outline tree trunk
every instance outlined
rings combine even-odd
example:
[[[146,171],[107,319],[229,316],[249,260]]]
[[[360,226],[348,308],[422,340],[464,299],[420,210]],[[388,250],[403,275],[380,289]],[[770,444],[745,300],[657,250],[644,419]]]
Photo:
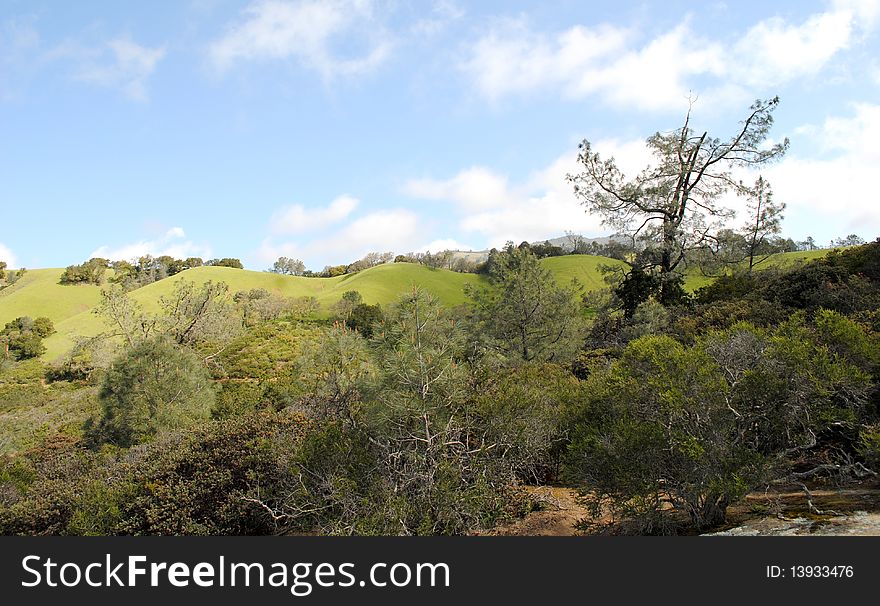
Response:
[[[729,505],[729,498],[725,495],[709,495],[705,499],[701,506],[692,513],[692,520],[697,530],[703,530],[719,526],[726,521],[726,510]]]

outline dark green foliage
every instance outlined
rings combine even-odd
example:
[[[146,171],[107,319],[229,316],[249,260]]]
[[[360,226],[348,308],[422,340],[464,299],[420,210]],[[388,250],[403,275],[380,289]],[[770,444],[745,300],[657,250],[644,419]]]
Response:
[[[724,521],[726,507],[744,494],[793,451],[806,452],[824,440],[835,440],[840,447],[856,443],[859,425],[876,414],[868,405],[875,388],[871,379],[880,355],[877,341],[858,324],[832,311],[821,311],[811,326],[798,314],[771,332],[743,323],[707,334],[689,348],[666,336],[645,337],[629,343],[618,361],[592,366],[584,391],[586,395],[570,446],[567,471],[570,478],[583,483],[597,507],[606,498],[617,512],[638,522],[638,532],[676,532],[675,512],[686,512],[693,527],[701,530]],[[662,507],[667,500],[674,509]]]
[[[658,293],[660,283],[659,277],[646,271],[639,265],[633,265],[613,292],[620,301],[625,318],[631,318],[638,306],[647,301]]]
[[[493,458],[497,458],[499,465],[524,482],[546,483],[557,479],[559,465],[567,439],[566,415],[573,409],[581,396],[579,383],[571,373],[558,365],[533,363],[504,371],[476,393],[472,409],[476,419],[475,424],[481,428],[481,439],[493,447],[486,453]]]
[[[54,325],[50,319],[46,317],[39,317],[34,320],[32,328],[33,332],[42,338],[46,338],[55,332]]]
[[[266,402],[264,398],[264,387],[258,381],[227,381],[223,383],[211,411],[212,419],[225,419],[240,416],[258,411],[266,407]]]
[[[92,483],[86,478],[98,458],[95,454],[76,448],[73,439],[62,437],[48,440],[38,447],[17,458],[4,457],[0,462],[0,534],[50,535],[67,534],[69,525],[79,502],[83,497],[83,486]]]
[[[257,502],[262,498],[271,498],[280,487],[288,464],[287,455],[301,437],[303,424],[297,417],[272,415],[249,415],[200,427],[185,434],[172,434],[119,458],[112,453],[99,454],[78,448],[69,440],[54,440],[16,460],[5,459],[0,466],[0,533],[5,534],[271,534],[277,526]]]
[[[60,284],[93,284],[100,285],[103,281],[103,279],[106,269],[111,265],[107,259],[97,258],[93,258],[81,264],[68,266],[63,273],[60,279]]]
[[[331,421],[321,424],[305,436],[294,457],[292,475],[302,481],[290,483],[277,507],[289,517],[287,521],[292,529],[309,532],[317,530],[325,534],[359,535],[395,534],[385,503],[388,498],[380,472],[380,454],[367,433],[344,425],[340,422]]]
[[[755,326],[766,328],[776,326],[789,317],[791,311],[762,299],[745,299],[724,300],[714,303],[697,305],[692,308],[676,308],[667,332],[684,343],[692,344],[701,335],[713,330],[726,329],[740,322],[748,322]]]
[[[291,380],[301,394],[299,405],[312,417],[321,420],[342,420],[354,425],[357,412],[356,408],[371,389],[378,373],[365,339],[357,332],[338,325],[322,334],[319,340],[304,349],[294,368]]]
[[[179,349],[167,341],[160,339],[142,343],[126,352],[111,366],[103,380],[99,394],[103,409],[101,419],[88,430],[90,441],[95,444],[106,443],[127,447],[153,438],[162,430],[186,427],[207,419],[215,398],[215,392],[204,366],[192,353]]]
[[[27,316],[18,318],[6,324],[0,334],[0,344],[3,348],[3,360],[25,360],[40,357],[46,350],[42,342],[44,338],[54,333],[54,326],[50,319],[45,317],[39,317],[35,320]]]
[[[344,291],[341,298],[333,307],[338,319],[346,323],[350,317],[352,312],[355,307],[363,303],[362,295],[357,291],[354,290]]]
[[[669,532],[672,528],[665,519],[661,504],[666,497],[681,511],[686,511],[696,528],[705,528],[722,522],[727,505],[746,493],[758,476],[758,456],[736,440],[736,417],[726,408],[724,380],[709,357],[702,350],[689,350],[667,337],[646,337],[630,343],[623,355],[607,372],[590,376],[585,391],[588,395],[569,450],[568,474],[588,487],[594,507],[608,499],[617,512],[638,521],[640,533]]]
[[[569,288],[559,286],[550,272],[542,266],[528,248],[511,249],[494,256],[489,276],[492,285],[487,288],[470,288],[466,291],[474,302],[473,337],[485,347],[500,354],[510,361],[551,361],[562,362],[572,359],[583,343],[585,332],[583,315],[575,285]]]
[[[239,269],[243,269],[243,264],[239,259],[233,258],[224,258],[220,259],[212,259],[206,262],[205,265],[210,266],[214,266],[229,267]]]
[[[356,330],[368,339],[373,336],[375,327],[383,322],[384,316],[381,308],[378,304],[374,305],[370,305],[363,303],[359,303],[354,307],[345,323],[350,328]]]
[[[4,360],[0,372],[0,451],[10,453],[0,460],[0,532],[30,534],[467,534],[521,511],[517,484],[568,481],[582,489],[595,507],[625,522],[623,529],[646,533],[695,532],[723,522],[728,506],[751,489],[816,468],[867,477],[880,462],[880,314],[876,305],[877,244],[849,248],[813,264],[721,278],[685,304],[663,305],[653,273],[633,271],[616,289],[594,297],[593,329],[586,339],[578,290],[561,288],[537,264],[537,250],[553,254],[552,247],[525,244],[494,252],[489,263],[490,287],[474,293],[481,310],[444,308],[429,294],[416,290],[383,309],[365,304],[356,291],[348,291],[330,319],[316,320],[267,290],[243,291],[230,298],[220,285],[197,288],[185,283],[162,301],[162,315],[146,315],[117,286],[104,303],[121,339],[83,341],[46,384],[46,367],[37,360]],[[18,318],[4,329],[5,338],[26,333],[41,339],[53,331],[47,319]],[[142,266],[157,275],[183,269],[174,259],[160,257]],[[526,326],[526,348],[514,329]]]
[[[132,470],[137,478],[133,497],[122,502],[117,534],[269,534],[275,530],[275,524],[262,508],[249,499],[271,498],[284,472],[285,452],[295,445],[301,434],[302,421],[296,418],[274,415],[249,415],[202,427],[187,436],[156,444],[147,457]]]
[[[845,267],[814,262],[765,282],[759,296],[788,308],[814,310],[821,307],[847,313],[868,308],[876,308],[878,303],[877,288],[874,284],[856,275],[852,275]]]
[[[753,273],[739,273],[735,272],[717,277],[712,283],[698,289],[695,293],[695,301],[699,304],[708,304],[742,298],[757,289],[759,276]],[[764,269],[759,278],[766,280],[769,276]]]

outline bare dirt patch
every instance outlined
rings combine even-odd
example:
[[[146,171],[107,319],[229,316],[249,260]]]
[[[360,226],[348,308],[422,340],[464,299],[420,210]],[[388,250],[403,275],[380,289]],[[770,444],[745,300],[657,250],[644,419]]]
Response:
[[[727,536],[771,535],[845,535],[880,536],[880,485],[868,485],[848,488],[811,489],[812,509],[803,491],[795,488],[773,491],[753,492],[728,509],[728,525],[709,534]],[[588,534],[579,529],[580,522],[585,521],[597,524],[597,531],[601,533],[614,532],[607,526],[611,521],[610,517],[595,518],[581,501],[576,489],[559,486],[522,487],[541,508],[519,519],[478,534],[500,536],[577,536]]]
[[[578,492],[570,488],[557,486],[534,486],[523,488],[540,507],[538,511],[531,512],[524,517],[507,524],[504,524],[482,534],[498,536],[569,536],[582,534],[577,528],[578,522],[586,518],[590,518],[590,512],[580,503]]]

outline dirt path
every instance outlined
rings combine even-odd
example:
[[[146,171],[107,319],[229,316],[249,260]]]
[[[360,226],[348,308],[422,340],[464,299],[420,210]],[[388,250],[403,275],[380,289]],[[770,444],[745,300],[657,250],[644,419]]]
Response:
[[[530,494],[535,501],[541,504],[541,510],[532,512],[514,522],[494,528],[485,534],[499,536],[569,536],[583,534],[577,530],[577,525],[580,520],[591,517],[589,512],[578,500],[577,492],[569,488],[553,486],[540,486],[536,487],[523,487]]]

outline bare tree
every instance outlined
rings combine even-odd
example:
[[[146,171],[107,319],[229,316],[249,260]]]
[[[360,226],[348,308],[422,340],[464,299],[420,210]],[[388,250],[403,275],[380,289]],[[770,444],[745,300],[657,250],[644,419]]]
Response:
[[[643,241],[646,247],[642,255],[642,265],[659,273],[661,281],[659,299],[664,302],[677,282],[676,271],[685,259],[686,251],[702,246],[713,232],[734,214],[720,203],[722,196],[730,191],[743,192],[748,189],[732,175],[733,168],[759,166],[782,156],[789,146],[788,139],[771,146],[764,145],[773,122],[773,113],[779,102],[778,97],[754,102],[736,134],[724,140],[693,130],[691,120],[692,102],[682,127],[672,132],[657,132],[646,140],[656,162],[631,179],[625,177],[613,159],[603,160],[586,139],[581,143],[578,160],[584,167],[583,173],[566,175],[574,185],[574,191],[589,211],[601,214],[606,224]]]
[[[95,308],[94,313],[107,321],[111,327],[111,332],[105,335],[109,337],[117,336],[122,337],[130,348],[152,337],[157,331],[157,319],[146,314],[138,303],[130,298],[121,286],[114,286],[103,290],[101,303]]]
[[[783,214],[786,207],[785,203],[778,203],[773,200],[773,193],[769,183],[759,176],[754,186],[747,206],[749,215],[743,229],[743,234],[746,239],[746,257],[748,261],[748,272],[752,273],[754,267],[768,258],[775,252],[775,248],[767,249],[768,239],[780,233]]]

